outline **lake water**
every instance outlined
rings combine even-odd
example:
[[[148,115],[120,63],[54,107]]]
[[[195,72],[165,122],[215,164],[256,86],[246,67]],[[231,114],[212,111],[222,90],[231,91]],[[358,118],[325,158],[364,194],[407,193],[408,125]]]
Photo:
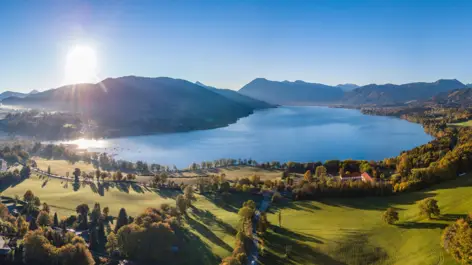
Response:
[[[317,107],[284,107],[260,111],[248,117],[241,119],[236,123],[223,128],[209,130],[180,133],[161,134],[100,140],[89,140],[81,139],[62,143],[78,144],[80,148],[86,148],[90,151],[99,151],[114,154],[116,159],[122,159],[132,161],[142,160],[167,165],[175,165],[180,168],[186,167],[193,162],[207,161],[222,158],[252,158],[259,162],[266,161],[296,161],[300,162],[315,161],[323,161],[331,159],[349,159],[381,160],[387,157],[397,156],[400,152],[428,142],[433,138],[426,134],[420,125],[391,117],[371,116],[363,115],[357,110]]]

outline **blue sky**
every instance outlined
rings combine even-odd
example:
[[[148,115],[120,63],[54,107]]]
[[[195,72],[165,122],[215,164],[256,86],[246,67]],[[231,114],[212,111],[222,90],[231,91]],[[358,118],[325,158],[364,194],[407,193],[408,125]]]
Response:
[[[319,1],[276,0],[260,1],[229,0],[207,1],[190,0],[148,1],[24,1],[6,0],[0,2],[0,90],[29,91],[33,89],[43,90],[64,85],[64,68],[68,51],[76,45],[88,45],[96,51],[98,63],[97,75],[100,79],[128,75],[151,76],[166,76],[202,82],[217,87],[238,89],[256,77],[263,77],[274,80],[300,80],[330,84],[347,83],[365,84],[374,83],[403,83],[415,81],[434,81],[441,78],[456,78],[466,83],[472,82],[472,68],[469,62],[472,54],[472,1],[397,0]]]

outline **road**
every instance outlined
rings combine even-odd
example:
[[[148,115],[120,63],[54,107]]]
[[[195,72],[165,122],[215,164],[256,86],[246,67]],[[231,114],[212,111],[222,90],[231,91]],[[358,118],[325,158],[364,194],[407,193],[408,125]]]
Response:
[[[253,240],[254,246],[252,252],[248,257],[248,264],[251,265],[256,264],[258,259],[259,252],[258,248],[259,240],[257,233],[257,229],[256,229],[260,216],[261,212],[266,212],[270,205],[271,201],[271,192],[264,192],[263,196],[263,200],[258,210],[256,210],[255,215],[253,219]]]

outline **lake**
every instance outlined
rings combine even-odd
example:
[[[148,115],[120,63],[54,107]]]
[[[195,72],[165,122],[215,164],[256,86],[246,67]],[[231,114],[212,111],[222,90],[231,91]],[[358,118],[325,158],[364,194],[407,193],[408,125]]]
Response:
[[[150,163],[154,162],[164,165],[175,165],[180,168],[186,167],[193,162],[207,161],[222,158],[252,158],[259,162],[268,161],[295,161],[299,162],[322,161],[333,159],[345,159],[382,160],[388,157],[397,156],[400,152],[428,142],[433,138],[424,132],[421,125],[392,117],[372,116],[363,115],[359,110],[319,107],[292,107],[284,106],[278,108],[259,111],[227,127],[209,130],[107,139],[101,140],[92,140],[80,139],[72,141],[62,142],[76,144],[81,148],[113,154],[115,158],[133,161],[141,160]]]

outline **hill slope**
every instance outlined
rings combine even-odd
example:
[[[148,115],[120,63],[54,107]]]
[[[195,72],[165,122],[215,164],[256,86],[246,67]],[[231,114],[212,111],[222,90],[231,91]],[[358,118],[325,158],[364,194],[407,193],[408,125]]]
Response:
[[[464,88],[462,89],[458,89],[447,92],[444,92],[439,94],[432,97],[432,102],[437,104],[446,105],[452,107],[468,107],[472,106],[472,88]]]
[[[250,107],[256,109],[262,109],[275,107],[275,105],[259,100],[250,97],[239,93],[236,91],[228,89],[222,89],[209,86],[197,81],[196,84],[200,86],[204,87],[229,99],[231,100]]]
[[[446,92],[451,90],[464,88],[466,86],[457,80],[448,80],[442,79],[432,83],[421,82],[398,85],[391,84],[379,85],[375,84],[367,85],[346,93],[343,100],[344,103],[353,105],[366,104],[379,104],[379,105],[403,103],[414,100],[426,100],[439,93]]]
[[[280,82],[276,81],[272,81],[262,78],[257,78],[252,81],[240,89],[239,92],[244,95],[271,103],[276,104],[294,105],[324,103],[331,103],[339,101],[343,96],[343,91],[341,88],[315,83],[309,83],[302,81],[291,82],[287,81]]]
[[[206,129],[224,126],[252,113],[254,108],[241,104],[188,81],[163,77],[157,78],[150,78],[129,76],[117,78],[108,78],[97,84],[82,84],[66,86],[30,95],[24,98],[10,98],[3,101],[4,105],[19,105],[31,108],[45,108],[53,110],[69,111],[80,113],[84,120],[95,120],[99,126],[113,131],[112,135],[136,135],[157,132],[163,132],[186,131],[198,129]]]

